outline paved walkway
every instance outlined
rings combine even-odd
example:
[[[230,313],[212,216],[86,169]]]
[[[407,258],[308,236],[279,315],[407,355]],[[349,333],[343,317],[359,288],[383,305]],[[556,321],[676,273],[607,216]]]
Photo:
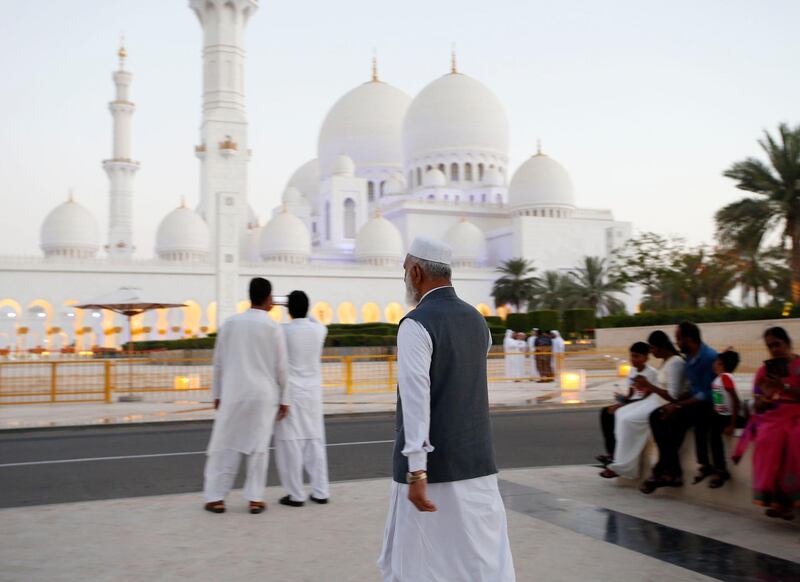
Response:
[[[228,514],[214,515],[202,511],[199,493],[65,504],[0,510],[0,577],[1,581],[144,580],[248,581],[253,580],[315,581],[379,581],[374,562],[380,547],[387,505],[389,482],[383,479],[333,484],[331,504],[294,509],[276,504],[282,492],[275,487],[267,491],[268,513],[254,517],[246,513],[238,491],[230,497]],[[732,513],[667,497],[649,496],[597,479],[591,466],[507,470],[500,474],[509,520],[509,529],[518,581],[653,580],[786,580],[800,577],[797,525],[742,513]]]

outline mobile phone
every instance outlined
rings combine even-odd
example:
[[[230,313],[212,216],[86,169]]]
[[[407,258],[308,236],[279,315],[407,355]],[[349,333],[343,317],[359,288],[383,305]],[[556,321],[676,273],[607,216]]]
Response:
[[[288,296],[278,295],[273,295],[273,304],[279,306],[287,306],[288,304]]]
[[[764,362],[767,374],[780,378],[786,378],[790,376],[787,359],[781,358],[774,358]]]

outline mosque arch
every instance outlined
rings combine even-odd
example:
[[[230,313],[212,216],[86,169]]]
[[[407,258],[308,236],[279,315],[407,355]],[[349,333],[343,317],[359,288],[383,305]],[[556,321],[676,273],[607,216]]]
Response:
[[[344,215],[343,213],[344,238],[353,239],[356,237],[356,202],[351,198],[347,198],[343,204]]]
[[[324,301],[321,301],[316,303],[312,309],[312,313],[315,318],[319,321],[325,325],[329,325],[333,319],[333,310],[330,304]]]
[[[383,197],[385,192],[384,193],[385,185],[386,181],[384,180],[380,181],[379,194],[381,198]]]
[[[337,309],[337,316],[339,323],[346,324],[356,324],[357,314],[355,305],[351,302],[347,301],[340,304]]]
[[[464,166],[464,180],[467,181],[472,181],[473,179],[472,164],[468,162]]]
[[[361,312],[362,316],[363,323],[372,323],[379,322],[381,318],[381,312],[380,308],[376,303],[372,302],[368,302],[362,306]]]
[[[207,333],[212,333],[216,332],[217,326],[216,327],[217,315],[217,305],[216,301],[211,301],[208,305],[206,309],[206,317],[208,324],[208,329]]]
[[[452,181],[459,181],[459,173],[460,175],[459,169],[459,165],[456,163],[452,163],[450,167],[450,177]]]
[[[475,306],[476,308],[484,317],[491,316],[491,309],[488,304],[482,303],[480,303]]]
[[[421,168],[417,167],[416,172],[416,181],[418,187],[422,184],[422,175]]]
[[[446,177],[447,173],[446,167],[444,163],[440,163],[437,167]]]
[[[368,199],[370,202],[374,201],[374,182],[370,181],[367,182],[367,187]]]
[[[482,163],[478,163],[478,181],[482,181],[484,177],[484,164]]]
[[[200,323],[202,312],[199,302],[189,299],[182,302],[187,306],[179,309],[185,314],[183,324],[186,335],[190,337],[199,333]]]
[[[386,307],[384,311],[386,322],[394,324],[398,324],[404,315],[405,314],[405,310],[401,304],[397,302],[390,302]]]

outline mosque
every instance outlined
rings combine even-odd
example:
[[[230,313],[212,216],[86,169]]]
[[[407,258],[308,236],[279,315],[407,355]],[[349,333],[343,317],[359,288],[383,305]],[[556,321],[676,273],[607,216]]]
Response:
[[[134,241],[132,207],[135,177],[141,166],[131,150],[131,128],[135,106],[129,97],[133,76],[126,68],[126,49],[119,49],[119,68],[112,74],[116,93],[109,106],[113,121],[113,152],[101,165],[109,177],[109,226],[103,245],[94,212],[72,195],[42,218],[39,257],[0,256],[0,349],[116,346],[127,338],[124,319],[105,312],[88,312],[71,307],[123,286],[139,287],[155,300],[186,303],[183,309],[148,313],[133,322],[134,340],[206,335],[216,329],[217,320],[246,306],[246,284],[252,276],[268,276],[278,294],[301,288],[309,294],[315,315],[324,322],[397,322],[405,311],[401,263],[414,236],[427,235],[445,239],[454,249],[454,280],[460,296],[488,315],[496,312],[490,295],[498,264],[516,256],[532,260],[538,270],[571,270],[587,255],[605,257],[631,237],[632,224],[615,220],[610,210],[577,208],[569,172],[541,148],[516,169],[509,168],[509,122],[503,104],[488,87],[458,69],[454,55],[449,72],[429,83],[414,97],[380,79],[374,59],[371,78],[337,99],[322,121],[315,156],[290,174],[279,206],[263,224],[247,202],[259,189],[248,184],[247,167],[254,154],[248,149],[243,76],[245,27],[259,6],[257,0],[189,0],[203,30],[203,97],[200,136],[193,149],[200,166],[199,195],[195,208],[183,203],[164,217],[157,230],[153,257],[147,257],[151,241]],[[287,316],[280,307],[271,313],[277,320]]]

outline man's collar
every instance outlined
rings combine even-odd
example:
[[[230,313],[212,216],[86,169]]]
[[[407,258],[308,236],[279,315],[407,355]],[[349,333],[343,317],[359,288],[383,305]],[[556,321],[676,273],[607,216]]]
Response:
[[[417,304],[419,305],[422,301],[426,297],[433,292],[439,290],[439,289],[454,288],[453,285],[442,285],[444,286],[437,287],[426,292],[420,299]]]

